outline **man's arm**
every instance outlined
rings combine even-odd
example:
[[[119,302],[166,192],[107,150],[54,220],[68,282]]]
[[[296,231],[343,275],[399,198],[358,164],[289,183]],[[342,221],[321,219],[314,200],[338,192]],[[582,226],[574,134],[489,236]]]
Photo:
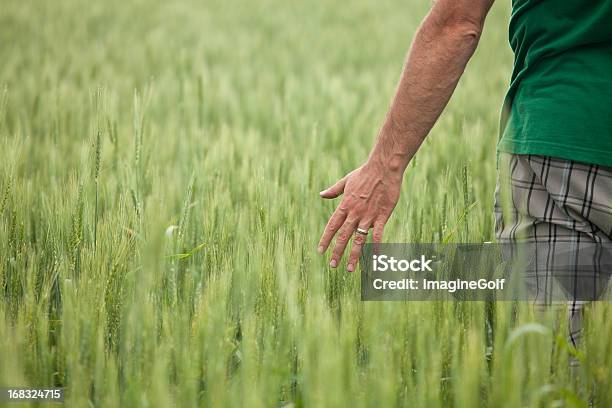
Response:
[[[417,31],[412,45],[394,98],[379,133],[375,144],[366,163],[346,176],[331,187],[321,192],[321,197],[331,199],[344,194],[342,201],[331,217],[320,240],[318,250],[322,253],[327,249],[333,237],[337,234],[335,245],[329,266],[337,267],[350,238],[358,227],[366,230],[373,227],[373,241],[379,243],[382,239],[383,229],[399,198],[400,187],[405,169],[447,104],[470,58],[476,49],[486,16],[494,0],[437,0]],[[366,236],[356,233],[346,269],[353,272]]]

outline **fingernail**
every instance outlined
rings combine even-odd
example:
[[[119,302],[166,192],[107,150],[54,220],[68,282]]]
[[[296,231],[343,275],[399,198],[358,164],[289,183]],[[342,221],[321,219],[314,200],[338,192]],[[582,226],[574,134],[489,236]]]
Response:
[[[350,263],[349,265],[348,263],[347,269],[349,272],[353,272],[354,270],[354,264]]]
[[[337,265],[337,261],[334,259],[332,259],[330,263],[330,267],[335,268]]]
[[[324,195],[325,191],[325,190],[321,191],[319,193],[320,196]]]
[[[324,248],[321,244],[321,246],[318,246],[317,250],[319,253],[323,253],[324,252]]]

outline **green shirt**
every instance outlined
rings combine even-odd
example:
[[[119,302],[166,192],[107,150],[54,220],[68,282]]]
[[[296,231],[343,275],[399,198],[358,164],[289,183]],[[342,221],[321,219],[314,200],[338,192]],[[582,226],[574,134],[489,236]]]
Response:
[[[510,87],[504,102],[498,150],[511,153],[544,155],[612,167],[612,0],[513,0],[509,31],[510,43],[515,55],[514,67]]]

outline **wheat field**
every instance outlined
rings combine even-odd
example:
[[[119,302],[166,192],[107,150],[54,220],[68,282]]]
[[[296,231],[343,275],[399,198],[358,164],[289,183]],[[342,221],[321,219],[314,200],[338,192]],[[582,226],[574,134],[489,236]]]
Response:
[[[328,268],[326,258],[316,253],[316,244],[335,203],[320,200],[318,192],[365,160],[395,88],[412,35],[429,6],[429,1],[359,0],[348,3],[324,0],[284,2],[269,0],[144,1],[2,0],[0,14],[0,387],[64,387],[66,407],[131,407],[247,406],[252,407],[485,407],[612,406],[612,308],[603,302],[588,308],[586,333],[578,350],[566,342],[563,313],[551,313],[541,322],[527,303],[360,302],[359,274]],[[492,198],[495,185],[495,154],[500,108],[513,64],[506,33],[510,2],[497,2],[488,20],[481,44],[445,113],[407,171],[400,202],[384,233],[387,242],[481,242],[493,240]],[[572,355],[581,365],[572,372],[566,363]]]

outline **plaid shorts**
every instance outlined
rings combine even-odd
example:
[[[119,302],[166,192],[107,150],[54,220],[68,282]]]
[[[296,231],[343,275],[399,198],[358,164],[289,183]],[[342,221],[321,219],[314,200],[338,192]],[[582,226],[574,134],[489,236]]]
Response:
[[[499,162],[499,177],[495,198],[496,236],[500,242],[531,241],[551,241],[559,243],[578,242],[603,244],[612,243],[612,168],[541,156],[500,153]],[[512,203],[504,209],[504,202]]]
[[[612,168],[544,156],[524,155],[500,153],[498,164],[498,182],[495,195],[495,234],[500,243],[530,243],[547,246],[546,266],[560,260],[562,254],[587,254],[591,248],[612,248]],[[585,301],[577,296],[568,301],[570,317],[570,339],[574,343],[582,325],[579,312]],[[584,260],[589,276],[594,274],[607,280],[611,271],[607,260],[600,266],[601,251],[596,250]],[[577,267],[563,272],[575,281],[584,271]],[[536,299],[539,304],[550,305],[544,290],[544,299]]]

